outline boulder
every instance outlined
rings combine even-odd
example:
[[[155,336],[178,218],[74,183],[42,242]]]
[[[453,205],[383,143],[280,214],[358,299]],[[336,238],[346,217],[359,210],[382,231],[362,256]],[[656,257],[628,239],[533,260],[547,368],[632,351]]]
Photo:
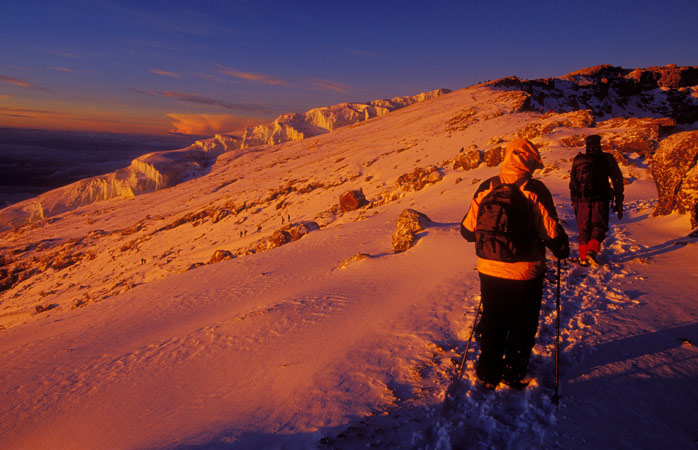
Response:
[[[501,163],[503,159],[504,153],[502,146],[497,146],[484,151],[484,160],[487,166],[491,167],[495,167]]]
[[[234,256],[230,251],[224,250],[219,250],[221,249],[217,250],[216,250],[210,259],[208,263],[208,264],[212,264],[220,262],[226,260],[230,259],[235,258],[235,254]]]
[[[467,152],[459,154],[454,161],[453,169],[459,169],[468,170],[477,168],[481,163],[483,159],[480,151],[475,149]]]
[[[415,191],[420,190],[429,184],[433,184],[441,180],[443,177],[435,166],[429,166],[425,168],[416,167],[413,172],[404,174],[397,179],[396,183],[402,190],[406,191],[415,190]]]
[[[404,209],[398,218],[396,230],[392,237],[392,245],[395,253],[403,252],[411,248],[416,240],[416,234],[428,227],[432,222],[429,217],[422,213],[412,209]]]
[[[696,200],[698,196],[698,171],[696,167],[698,160],[698,131],[689,131],[675,134],[661,141],[657,150],[654,154],[650,163],[650,170],[657,186],[658,202],[653,215],[667,215],[676,210],[683,214],[688,213],[692,215],[692,221],[695,227],[695,216]]]
[[[342,211],[347,212],[355,210],[359,208],[368,204],[368,203],[361,188],[358,190],[354,190],[348,191],[342,194],[339,199],[339,209]]]
[[[320,227],[316,222],[312,221],[302,221],[297,223],[292,223],[284,227],[282,230],[287,233],[290,237],[291,241],[295,241],[299,239],[306,234],[312,231],[318,230]]]

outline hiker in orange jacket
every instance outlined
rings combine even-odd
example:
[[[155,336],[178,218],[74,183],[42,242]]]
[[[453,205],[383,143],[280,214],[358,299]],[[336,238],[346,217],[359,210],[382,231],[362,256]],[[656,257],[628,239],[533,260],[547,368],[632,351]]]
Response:
[[[532,178],[532,173],[543,166],[538,149],[528,139],[517,139],[507,146],[499,176],[488,179],[480,185],[461,224],[461,235],[470,242],[476,242],[477,266],[481,283],[482,317],[479,327],[481,334],[481,351],[475,371],[486,389],[494,389],[502,379],[512,387],[521,388],[526,384],[524,380],[531,351],[534,346],[542,297],[543,282],[546,269],[545,247],[551,248],[556,257],[563,259],[569,257],[569,240],[558,219],[551,193],[541,181]],[[495,190],[499,191],[501,185],[515,186],[523,197],[512,190],[512,197],[522,204],[523,212],[509,219],[509,226],[515,224],[520,237],[512,239],[511,246],[520,248],[514,255],[500,257],[498,247],[496,232],[487,231],[487,212],[490,206],[488,195]]]

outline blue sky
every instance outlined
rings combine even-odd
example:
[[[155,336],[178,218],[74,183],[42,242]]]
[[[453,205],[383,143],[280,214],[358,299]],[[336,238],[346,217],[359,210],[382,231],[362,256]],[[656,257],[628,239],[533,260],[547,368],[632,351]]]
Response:
[[[133,1],[111,0],[21,1],[5,0],[0,17],[0,126],[155,132],[211,132],[269,120],[284,112],[295,112],[346,101],[361,101],[407,95],[444,87],[456,90],[482,81],[515,75],[525,78],[558,76],[591,65],[610,64],[631,68],[670,64],[698,65],[698,1],[528,1],[302,1]]]

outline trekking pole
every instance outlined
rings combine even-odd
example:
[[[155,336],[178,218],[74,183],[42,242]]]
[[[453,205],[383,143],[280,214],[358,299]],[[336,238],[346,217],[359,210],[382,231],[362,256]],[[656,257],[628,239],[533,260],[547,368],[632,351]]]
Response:
[[[557,404],[560,398],[558,393],[559,381],[559,357],[560,349],[559,351],[560,341],[560,313],[561,309],[560,302],[560,294],[561,272],[561,261],[559,257],[557,260],[557,283],[556,306],[557,311],[556,326],[557,330],[556,335],[555,358],[555,391],[553,399],[554,403]]]
[[[474,333],[481,307],[482,303],[482,296],[478,304],[478,305],[475,317],[473,323],[468,341],[460,365],[456,380],[457,383],[461,379],[463,374],[468,352]]]

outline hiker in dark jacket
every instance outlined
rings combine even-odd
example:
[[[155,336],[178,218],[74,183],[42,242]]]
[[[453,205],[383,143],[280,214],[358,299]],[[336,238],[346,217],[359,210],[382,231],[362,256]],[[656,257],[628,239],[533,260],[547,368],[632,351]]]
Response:
[[[597,135],[591,135],[586,137],[586,154],[580,153],[574,158],[569,186],[578,228],[579,262],[582,266],[597,265],[597,256],[601,248],[601,243],[604,239],[609,228],[610,200],[615,199],[615,210],[620,220],[623,215],[623,206],[624,194],[623,175],[614,157],[610,154],[601,151],[601,137]],[[609,177],[613,186],[612,190],[609,182]]]
[[[480,185],[461,224],[461,235],[470,242],[475,242],[478,255],[477,266],[481,283],[482,317],[479,327],[481,334],[481,351],[475,371],[486,389],[494,389],[502,379],[511,387],[522,388],[527,384],[524,380],[531,351],[534,346],[542,297],[544,275],[546,271],[545,247],[551,248],[556,257],[563,259],[569,257],[569,243],[567,235],[559,223],[551,193],[541,181],[531,178],[533,171],[544,166],[536,146],[526,139],[517,139],[507,146],[499,176],[488,179]],[[485,198],[500,184],[514,184],[523,195],[526,217],[519,226],[526,228],[520,245],[521,253],[509,261],[498,260],[497,255],[489,255],[486,247],[492,247],[477,225],[484,229],[484,214],[479,214],[480,210],[486,210],[489,200]]]

